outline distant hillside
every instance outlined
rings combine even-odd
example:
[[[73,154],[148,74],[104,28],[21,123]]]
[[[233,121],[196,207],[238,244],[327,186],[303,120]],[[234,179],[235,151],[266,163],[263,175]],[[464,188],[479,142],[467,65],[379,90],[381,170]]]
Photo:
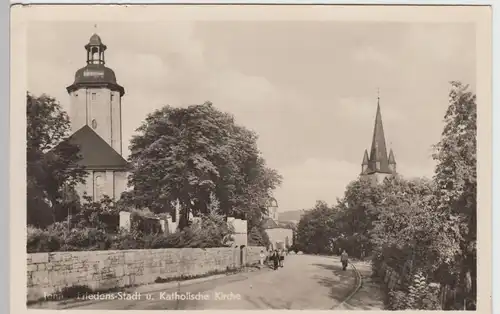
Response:
[[[299,222],[301,217],[305,212],[305,210],[295,210],[291,211],[279,212],[278,220],[281,221],[293,221],[297,223]]]

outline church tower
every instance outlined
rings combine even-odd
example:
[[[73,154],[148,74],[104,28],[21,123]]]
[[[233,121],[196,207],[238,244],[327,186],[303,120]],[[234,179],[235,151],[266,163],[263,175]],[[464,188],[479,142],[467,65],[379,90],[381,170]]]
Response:
[[[105,66],[105,52],[107,48],[102,42],[98,35],[94,33],[85,47],[86,53],[86,66],[76,71],[73,84],[67,87],[70,98],[70,106],[69,115],[71,124],[72,134],[68,140],[72,144],[79,147],[81,158],[78,164],[87,171],[86,183],[76,186],[77,193],[81,196],[85,193],[95,201],[99,201],[105,195],[115,200],[119,199],[127,184],[128,163],[122,156],[122,136],[121,99],[125,92],[124,88],[117,83],[114,71]]]
[[[396,174],[396,162],[392,148],[388,156],[387,150],[380,106],[380,98],[378,98],[376,115],[371,147],[370,154],[365,149],[362,165],[361,177],[362,176],[370,177],[374,179],[374,182],[380,183],[388,176]]]
[[[70,108],[69,112],[73,133],[87,125],[111,146],[118,154],[122,155],[122,136],[121,113],[121,99],[125,92],[123,87],[117,83],[114,71],[105,66],[105,52],[107,48],[102,42],[100,37],[96,33],[90,37],[89,43],[85,45],[87,65],[76,72],[74,83],[67,88],[70,98]]]

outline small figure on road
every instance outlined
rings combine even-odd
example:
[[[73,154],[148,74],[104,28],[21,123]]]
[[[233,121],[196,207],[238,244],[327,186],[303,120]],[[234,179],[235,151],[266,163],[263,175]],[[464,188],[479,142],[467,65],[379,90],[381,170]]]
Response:
[[[282,267],[283,267],[285,255],[285,251],[282,249],[280,250],[279,261],[279,266]]]
[[[278,269],[279,261],[279,255],[278,250],[275,250],[273,253],[271,258],[273,262],[274,270],[277,270]]]
[[[263,266],[264,264],[265,259],[266,257],[266,253],[265,255],[264,250],[261,250],[260,254],[259,258],[260,256],[260,266]]]
[[[342,253],[341,256],[342,269],[345,271],[348,265],[348,255],[345,249]]]

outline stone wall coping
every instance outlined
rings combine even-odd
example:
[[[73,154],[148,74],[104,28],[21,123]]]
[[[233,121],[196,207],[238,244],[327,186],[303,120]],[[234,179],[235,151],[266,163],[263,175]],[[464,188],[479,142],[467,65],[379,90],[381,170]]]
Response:
[[[37,256],[48,255],[46,256],[60,255],[58,254],[65,255],[111,255],[116,254],[139,253],[151,252],[174,251],[191,251],[196,250],[200,251],[221,250],[234,250],[234,247],[221,247],[217,248],[174,248],[152,249],[142,249],[120,250],[106,250],[84,251],[63,251],[47,252],[27,253],[28,257]],[[259,246],[254,248],[260,248]]]

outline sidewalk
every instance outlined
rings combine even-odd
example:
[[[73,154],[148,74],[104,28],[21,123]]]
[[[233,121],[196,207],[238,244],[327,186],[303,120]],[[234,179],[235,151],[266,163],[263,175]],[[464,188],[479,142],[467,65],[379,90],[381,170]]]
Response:
[[[385,294],[380,284],[374,281],[371,276],[372,272],[370,262],[353,261],[353,263],[360,274],[362,278],[362,285],[358,292],[354,294],[350,300],[340,308],[336,308],[336,310],[385,310],[384,305]]]

